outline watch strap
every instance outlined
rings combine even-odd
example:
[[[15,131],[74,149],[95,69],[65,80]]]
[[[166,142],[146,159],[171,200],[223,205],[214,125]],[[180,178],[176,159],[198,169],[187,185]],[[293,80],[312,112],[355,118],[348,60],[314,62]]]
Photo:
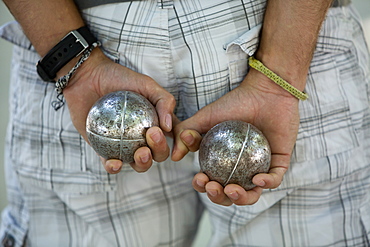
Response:
[[[39,75],[44,81],[55,82],[56,73],[64,66],[75,57],[79,56],[79,55],[94,43],[97,42],[96,38],[94,37],[86,26],[84,26],[76,30],[70,32],[55,46],[37,63],[37,71]]]

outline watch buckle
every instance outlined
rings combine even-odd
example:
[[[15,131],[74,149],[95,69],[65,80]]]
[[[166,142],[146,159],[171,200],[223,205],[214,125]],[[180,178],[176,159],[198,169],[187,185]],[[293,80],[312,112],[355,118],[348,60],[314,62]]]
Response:
[[[77,30],[74,30],[69,33],[70,34],[72,34],[76,39],[76,43],[77,43],[81,44],[83,48],[75,57],[77,57],[83,53],[89,46],[88,42],[85,39]]]

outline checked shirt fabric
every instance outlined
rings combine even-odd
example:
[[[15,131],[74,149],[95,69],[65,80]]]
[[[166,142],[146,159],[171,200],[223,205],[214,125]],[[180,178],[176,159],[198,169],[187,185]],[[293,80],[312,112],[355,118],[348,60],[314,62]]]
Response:
[[[188,155],[180,162],[167,161],[155,164],[148,172],[139,175],[127,166],[117,175],[106,174],[99,158],[74,128],[66,106],[56,111],[51,107],[56,95],[53,84],[43,82],[37,75],[35,64],[40,58],[16,22],[10,23],[0,29],[0,36],[14,43],[10,97],[10,120],[8,129],[5,165],[9,204],[2,214],[0,238],[12,236],[15,246],[22,246],[24,240],[28,246],[191,246],[204,207],[209,211],[213,232],[209,246],[369,246],[370,228],[369,196],[370,190],[370,152],[369,55],[356,11],[350,6],[330,8],[321,31],[309,72],[305,91],[310,97],[299,105],[301,122],[290,168],[278,189],[264,192],[259,202],[252,206],[242,207],[224,207],[213,204],[203,195],[196,194],[191,185],[192,176],[199,171],[196,153]],[[181,119],[186,119],[239,85],[248,72],[248,59],[257,50],[266,1],[223,1],[219,0],[165,1],[147,0],[108,4],[82,10],[82,14],[90,30],[102,44],[102,49],[109,58],[122,65],[151,77],[173,94],[177,102],[175,113]]]

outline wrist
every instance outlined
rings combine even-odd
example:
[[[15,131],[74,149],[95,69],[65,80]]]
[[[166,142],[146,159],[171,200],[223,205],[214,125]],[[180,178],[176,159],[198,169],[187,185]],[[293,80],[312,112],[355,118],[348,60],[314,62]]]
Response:
[[[91,77],[92,72],[94,71],[94,67],[88,68],[89,60],[91,64],[94,60],[100,60],[96,58],[100,50],[98,51],[101,42],[96,42],[90,47],[82,53],[82,54],[75,58],[62,68],[58,74],[59,78],[56,83],[56,88],[57,92],[62,93],[64,88],[70,85],[74,84],[75,78],[80,78],[86,74],[86,76]]]
[[[75,65],[81,57],[83,55],[79,55],[79,56],[74,58],[71,60],[57,72],[56,77],[56,79],[58,79],[67,74]]]
[[[259,93],[257,97],[263,97],[272,98],[277,97],[281,98],[278,100],[284,99],[291,100],[295,102],[298,102],[297,98],[282,88],[273,81],[257,70],[251,67],[246,77],[240,86],[243,88],[244,86],[248,91],[249,89],[248,88],[256,89]]]
[[[78,83],[81,84],[80,82],[99,82],[99,75],[100,67],[108,62],[114,62],[108,58],[103,52],[100,47],[96,47],[91,53],[88,59],[78,68],[73,76],[70,80],[66,89],[67,89]],[[69,63],[68,66],[63,67],[63,68],[58,75],[62,76],[66,75],[75,64],[76,63]],[[89,83],[82,87],[95,87],[93,84]]]
[[[260,61],[252,56],[252,57],[249,58],[249,66],[254,69],[258,71],[268,78],[277,85],[278,85],[283,89],[288,92],[293,96],[301,100],[306,100],[308,97],[308,95],[296,88],[274,72],[272,71],[268,68]]]
[[[44,81],[51,82],[55,82],[56,75],[60,70],[63,67],[72,60],[82,54],[96,46],[98,42],[94,36],[89,30],[87,26],[83,26],[75,30],[70,31],[67,35],[60,40],[37,64],[37,71],[39,75]]]
[[[277,54],[279,53],[274,51],[270,52],[264,52],[262,49],[255,53],[255,58],[262,62],[266,67],[285,80],[290,84],[298,89],[298,90],[303,91],[305,87],[308,71],[309,66],[309,62],[302,65],[302,61],[298,61],[294,58],[290,57],[290,54]]]
[[[312,1],[306,1],[302,0],[292,1],[277,0],[273,1],[268,1],[265,13],[264,18],[259,47],[255,57],[259,60],[267,67],[302,92],[305,86],[306,81],[309,68],[315,48],[321,25],[325,17],[328,8],[332,0]]]
[[[91,45],[88,49],[83,52],[80,58],[79,58],[77,62],[67,74],[59,78],[55,83],[55,89],[57,93],[57,100],[52,103],[53,108],[56,110],[60,109],[65,103],[64,98],[64,89],[66,89],[69,84],[71,80],[74,76],[76,72],[90,56],[92,52],[96,47],[100,46],[100,42],[96,42]]]

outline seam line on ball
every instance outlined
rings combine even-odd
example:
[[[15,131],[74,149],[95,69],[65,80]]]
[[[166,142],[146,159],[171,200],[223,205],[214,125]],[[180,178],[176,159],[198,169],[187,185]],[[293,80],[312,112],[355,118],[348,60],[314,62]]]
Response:
[[[249,141],[250,124],[248,124],[248,129],[240,152],[236,163],[230,175],[227,180],[224,184],[223,186],[226,186],[229,182],[234,174],[237,168],[237,167],[239,164],[243,153],[246,145]]]
[[[123,141],[126,127],[125,124],[126,121],[125,120],[127,105],[127,96],[128,92],[126,91],[125,90],[124,101],[124,107],[122,112],[121,110],[121,128],[120,145],[120,160],[124,159],[123,158],[122,148],[123,146]]]

